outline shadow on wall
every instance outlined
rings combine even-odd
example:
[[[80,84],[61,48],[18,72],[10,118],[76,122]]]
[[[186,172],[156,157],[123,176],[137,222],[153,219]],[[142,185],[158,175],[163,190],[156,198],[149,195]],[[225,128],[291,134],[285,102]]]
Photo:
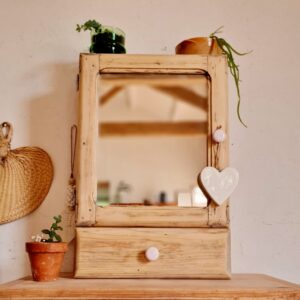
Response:
[[[73,267],[74,243],[72,240],[74,236],[74,212],[70,212],[66,205],[68,194],[68,181],[70,174],[70,129],[72,125],[77,123],[77,76],[78,68],[77,64],[55,64],[53,65],[45,65],[36,71],[39,75],[45,77],[46,86],[48,92],[38,96],[27,102],[28,119],[29,123],[29,145],[33,146],[37,146],[45,150],[50,156],[52,160],[54,168],[54,176],[51,188],[47,196],[39,208],[30,215],[28,224],[27,235],[29,237],[34,234],[39,233],[41,229],[49,227],[52,223],[52,216],[61,214],[63,218],[62,225],[64,229],[62,233],[63,241],[70,242],[69,249],[66,255],[63,268],[64,271],[71,271]]]

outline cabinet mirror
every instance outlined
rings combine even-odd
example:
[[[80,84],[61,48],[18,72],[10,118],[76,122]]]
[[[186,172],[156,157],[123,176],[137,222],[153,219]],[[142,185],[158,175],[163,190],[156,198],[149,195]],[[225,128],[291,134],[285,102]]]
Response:
[[[208,165],[208,89],[208,81],[206,76],[197,74],[136,74],[102,74],[99,78],[97,90],[98,98],[97,116],[98,120],[98,136],[96,148],[97,197],[96,206],[134,206],[138,205],[153,206],[192,206],[191,198],[185,196],[197,187],[197,176],[202,168]],[[196,205],[206,206],[207,200],[203,194],[199,193]]]

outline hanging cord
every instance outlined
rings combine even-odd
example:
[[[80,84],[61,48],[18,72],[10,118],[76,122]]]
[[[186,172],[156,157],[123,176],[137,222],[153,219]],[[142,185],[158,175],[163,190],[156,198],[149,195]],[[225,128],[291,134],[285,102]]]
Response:
[[[74,210],[75,209],[76,201],[76,183],[74,175],[75,158],[76,154],[77,134],[77,126],[75,125],[74,124],[71,128],[70,138],[71,144],[71,171],[69,181],[69,193],[70,191],[68,202],[68,206],[70,210]]]
[[[215,168],[219,170],[220,171],[219,159],[220,149],[220,143],[217,143],[215,149],[214,154]]]
[[[214,153],[214,164],[216,169],[220,171],[221,171],[220,168],[220,162],[219,164],[220,158],[220,153],[221,143],[219,142],[215,142]],[[218,126],[217,129],[221,129],[222,127],[223,126]]]
[[[75,159],[76,153],[77,135],[77,127],[76,125],[72,125],[71,130],[71,135],[70,139],[71,143],[71,173],[70,178],[73,179],[74,179],[74,171]]]

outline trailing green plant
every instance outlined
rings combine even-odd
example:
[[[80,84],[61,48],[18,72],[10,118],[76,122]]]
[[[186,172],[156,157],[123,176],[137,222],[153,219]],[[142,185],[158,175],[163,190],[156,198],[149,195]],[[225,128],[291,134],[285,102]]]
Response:
[[[60,215],[52,217],[55,221],[51,226],[49,229],[44,229],[43,228],[42,233],[47,235],[50,237],[47,239],[42,239],[42,242],[47,242],[51,243],[56,242],[61,242],[62,240],[61,236],[58,233],[57,235],[57,231],[62,231],[63,229],[62,227],[58,225],[62,220],[62,216]]]
[[[241,53],[236,50],[223,38],[218,37],[217,34],[222,33],[221,29],[224,27],[222,25],[221,27],[212,33],[211,33],[209,37],[215,40],[222,51],[225,56],[226,54],[228,66],[231,74],[233,76],[237,92],[238,99],[237,108],[237,113],[239,121],[243,124],[243,126],[247,127],[245,123],[243,121],[240,114],[241,97],[240,92],[240,88],[239,84],[240,80],[239,66],[236,63],[234,58],[234,54],[241,56],[251,53],[252,51],[244,53]]]

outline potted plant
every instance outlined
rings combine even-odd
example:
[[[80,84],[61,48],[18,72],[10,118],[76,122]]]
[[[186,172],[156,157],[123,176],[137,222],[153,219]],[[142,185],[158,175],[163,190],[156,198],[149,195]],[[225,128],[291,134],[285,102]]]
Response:
[[[223,54],[226,56],[229,69],[235,83],[238,98],[237,107],[237,115],[240,122],[246,127],[247,127],[241,117],[240,113],[240,109],[241,99],[239,82],[240,82],[239,66],[236,64],[235,60],[234,55],[238,55],[240,56],[248,54],[251,52],[241,53],[237,51],[223,38],[216,36],[221,32],[222,26],[212,33],[207,37],[201,37],[191,38],[183,41],[176,46],[176,54],[194,54],[217,55]]]
[[[118,54],[126,53],[125,44],[125,34],[120,28],[110,26],[106,26],[101,24],[95,20],[89,20],[82,25],[77,24],[76,29],[79,32],[89,30],[91,34],[91,44],[89,49],[91,53],[120,53]]]
[[[41,232],[46,235],[48,235],[48,238],[44,238],[43,235],[37,235],[32,237],[34,241],[26,243],[26,251],[28,252],[30,261],[33,280],[38,281],[52,281],[58,279],[65,252],[67,251],[68,247],[67,243],[63,242],[61,236],[56,232],[64,230],[59,224],[62,218],[61,215],[53,217],[54,221],[49,229],[43,229]]]

